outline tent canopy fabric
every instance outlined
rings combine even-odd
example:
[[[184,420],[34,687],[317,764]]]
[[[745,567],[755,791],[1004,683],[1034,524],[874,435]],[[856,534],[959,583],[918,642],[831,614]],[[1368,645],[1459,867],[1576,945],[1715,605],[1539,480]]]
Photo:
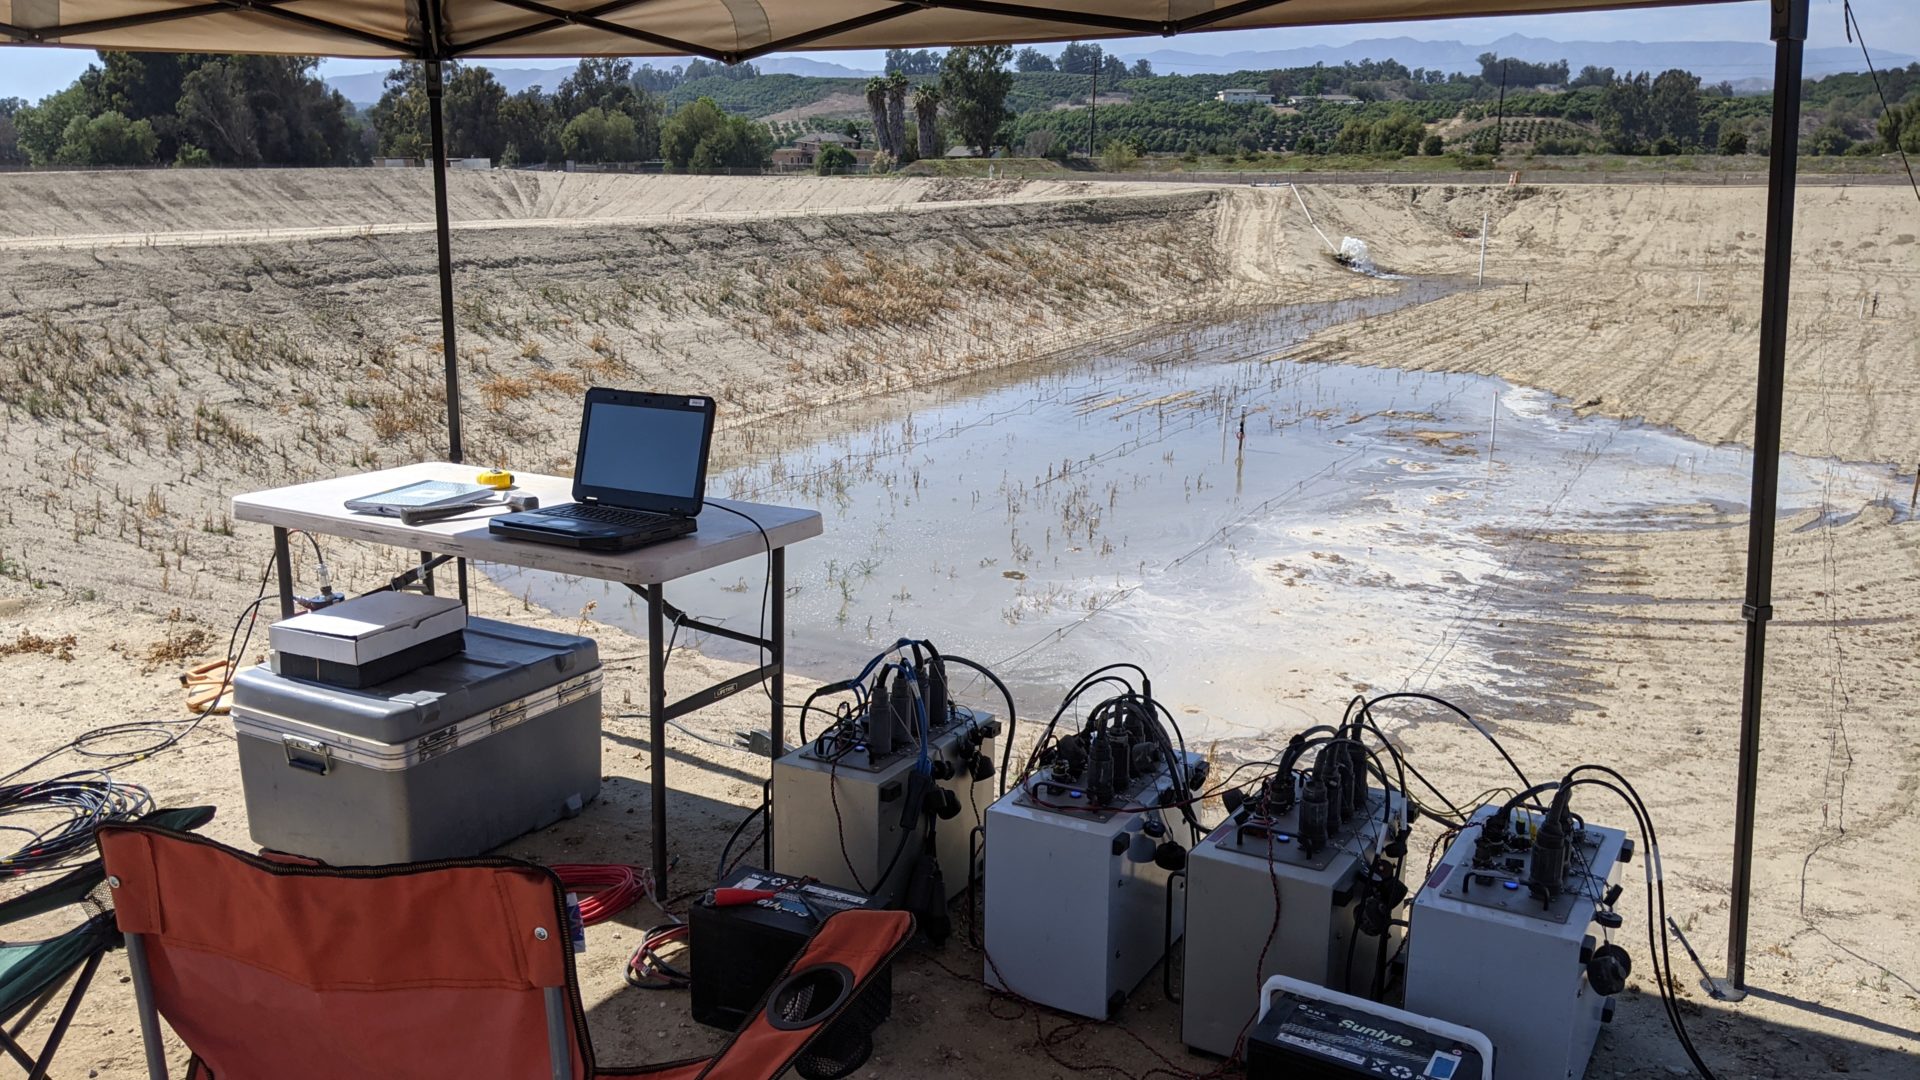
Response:
[[[1166,36],[1189,32],[1715,3],[1733,0],[0,0],[0,42],[113,50],[228,52],[379,58],[468,58],[693,55],[734,63],[777,51],[1000,44],[1057,41],[1091,37]]]

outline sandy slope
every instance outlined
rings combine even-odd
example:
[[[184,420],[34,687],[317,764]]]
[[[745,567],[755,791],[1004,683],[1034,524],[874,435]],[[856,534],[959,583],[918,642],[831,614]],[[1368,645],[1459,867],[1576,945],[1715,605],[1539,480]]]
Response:
[[[72,247],[205,244],[429,231],[434,227],[431,174],[423,168],[380,170],[257,170],[158,171],[139,174],[137,183],[115,173],[19,173],[0,176],[0,205],[33,208],[0,221],[0,251]],[[456,170],[449,174],[449,219],[461,230],[651,222],[705,217],[742,219],[896,210],[927,201],[977,197],[984,201],[1057,198],[1087,193],[1084,181],[1039,181],[956,190],[950,181],[925,178],[882,178],[869,182],[808,176],[726,177]],[[1166,185],[1105,185],[1105,190],[1164,191]]]
[[[723,455],[747,455],[817,431],[822,404],[1048,355],[1073,343],[1234,305],[1321,298],[1386,287],[1339,271],[1288,189],[1147,190],[903,182],[490,175],[459,177],[456,217],[507,225],[464,233],[456,245],[470,444],[519,468],[554,466],[586,381],[700,382],[724,400]],[[72,661],[33,651],[0,657],[13,692],[0,712],[3,771],[95,724],[177,709],[167,644],[214,654],[259,577],[263,537],[223,518],[233,490],[435,454],[439,366],[430,237],[406,234],[227,244],[21,252],[0,269],[0,443],[13,499],[0,525],[0,640],[75,634]],[[1879,509],[1838,528],[1782,532],[1753,975],[1770,994],[1737,1008],[1689,1005],[1699,1039],[1724,1076],[1911,1075],[1920,997],[1913,916],[1916,766],[1911,710],[1920,543]],[[1493,221],[1489,273],[1503,285],[1322,334],[1311,354],[1330,360],[1489,371],[1717,439],[1743,437],[1757,275],[1757,194],[1750,191],[1586,186],[1513,191],[1413,186],[1301,189],[1327,237],[1362,236],[1385,268],[1424,273],[1471,272],[1483,212]],[[1501,706],[1502,685],[1470,688],[1521,758],[1542,774],[1597,757],[1633,776],[1659,816],[1673,913],[1713,967],[1722,953],[1743,531],[1738,520],[1695,514],[1599,537],[1548,529],[1506,541],[1513,572],[1488,580],[1452,627],[1500,646],[1517,684],[1560,700],[1555,724]],[[1915,267],[1913,211],[1888,189],[1830,188],[1803,195],[1801,304],[1789,436],[1796,450],[1870,460],[1912,461]],[[1193,1072],[1213,1067],[1178,1050],[1177,1010],[1144,989],[1119,1028],[1080,1027],[991,998],[969,983],[978,955],[952,944],[903,964],[899,1009],[867,1074],[992,1077],[1111,1064],[1136,1077],[1166,1058]],[[47,206],[15,239],[72,231],[362,226],[418,223],[424,173],[89,176],[54,188],[0,185],[0,206]],[[648,911],[592,933],[583,975],[603,1060],[665,1060],[714,1045],[675,999],[623,990],[617,969]],[[614,715],[603,747],[608,793],[586,816],[510,847],[549,861],[645,857],[644,723]],[[674,734],[675,851],[697,880],[757,788],[755,760]],[[173,802],[219,802],[218,838],[247,843],[231,744],[215,725],[125,774]],[[1630,925],[1637,979],[1590,1075],[1667,1077],[1683,1063],[1647,990],[1642,919]],[[64,1060],[110,1079],[141,1074],[125,986],[107,978],[80,1019]],[[1421,759],[1469,791],[1500,778],[1483,746],[1459,731],[1422,725],[1407,732]],[[610,663],[609,713],[645,698],[638,642],[597,628]],[[330,544],[337,579],[365,588],[392,571],[390,555]],[[698,718],[693,730],[724,742],[762,717],[749,694]],[[575,628],[485,587],[477,612]],[[674,659],[675,683],[732,669],[685,652]],[[687,221],[628,221],[632,203],[686,207]],[[808,206],[824,213],[744,222],[737,215]],[[1858,318],[1861,292],[1881,292],[1879,318]]]

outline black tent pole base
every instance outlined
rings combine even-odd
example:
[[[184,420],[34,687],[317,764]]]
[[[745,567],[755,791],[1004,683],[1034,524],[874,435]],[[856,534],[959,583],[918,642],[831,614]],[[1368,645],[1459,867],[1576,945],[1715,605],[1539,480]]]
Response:
[[[1738,1001],[1745,997],[1758,784],[1767,623],[1772,615],[1771,597],[1786,352],[1793,221],[1803,69],[1809,0],[1770,0],[1771,35],[1776,50],[1760,323],[1760,342],[1755,416],[1753,484],[1749,510],[1748,581],[1742,612],[1746,624],[1745,651],[1737,767],[1733,861],[1730,889],[1729,932],[1725,979],[1708,981],[1707,992],[1720,1001]]]

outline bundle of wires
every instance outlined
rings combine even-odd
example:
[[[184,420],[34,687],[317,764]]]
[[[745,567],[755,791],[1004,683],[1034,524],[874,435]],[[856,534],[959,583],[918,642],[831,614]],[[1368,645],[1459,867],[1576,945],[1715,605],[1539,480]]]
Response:
[[[1040,736],[1022,768],[1017,780],[1040,805],[1048,805],[1029,782],[1043,766],[1057,770],[1087,756],[1089,772],[1098,771],[1100,754],[1109,739],[1124,738],[1133,744],[1150,743],[1166,766],[1172,786],[1157,802],[1157,807],[1177,809],[1193,829],[1196,840],[1206,832],[1194,814],[1193,805],[1203,797],[1194,787],[1204,779],[1204,762],[1190,775],[1184,734],[1166,706],[1153,697],[1150,679],[1141,667],[1127,662],[1103,666],[1085,676],[1070,690]],[[1119,692],[1091,707],[1079,731],[1057,735],[1061,719],[1088,690],[1107,684],[1117,685]],[[1111,673],[1126,670],[1139,675],[1138,687],[1126,676]],[[1085,786],[1090,790],[1109,786],[1088,781]],[[1104,802],[1107,794],[1097,793],[1096,802]]]
[[[24,837],[24,843],[0,860],[0,874],[16,876],[51,870],[93,847],[95,828],[108,822],[133,819],[154,809],[154,801],[146,788],[116,781],[104,771],[74,772],[44,781],[0,785],[0,820],[25,819],[29,824],[0,824],[1,831]]]
[[[689,928],[685,922],[676,921],[651,928],[644,935],[640,944],[629,957],[624,973],[626,983],[637,988],[667,990],[688,988],[692,979],[685,969],[662,958],[661,951],[669,945],[686,943]]]
[[[653,893],[650,870],[622,864],[557,864],[549,867],[569,893],[578,897],[582,924],[590,926],[607,920]]]

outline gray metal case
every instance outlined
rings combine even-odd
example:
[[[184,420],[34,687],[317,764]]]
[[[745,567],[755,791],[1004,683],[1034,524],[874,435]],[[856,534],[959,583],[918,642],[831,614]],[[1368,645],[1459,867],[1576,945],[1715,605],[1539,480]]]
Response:
[[[1194,848],[1188,859],[1182,1003],[1182,1039],[1189,1047],[1223,1056],[1230,1055],[1260,1003],[1260,987],[1272,976],[1285,976],[1339,991],[1366,994],[1381,939],[1357,932],[1354,889],[1374,856],[1404,820],[1405,805],[1399,794],[1371,789],[1365,809],[1332,829],[1329,845],[1308,856],[1297,846],[1298,808],[1279,816],[1268,832],[1243,832],[1231,817]],[[1385,943],[1388,956],[1397,950],[1400,936],[1395,928]]]
[[[1538,1080],[1578,1080],[1583,1076],[1600,1030],[1612,1014],[1612,999],[1598,993],[1588,980],[1586,962],[1591,950],[1611,933],[1595,922],[1606,892],[1619,881],[1632,848],[1624,832],[1588,823],[1574,835],[1568,891],[1544,905],[1525,888],[1527,859],[1519,859],[1519,868],[1475,869],[1473,859],[1481,828],[1498,810],[1488,806],[1475,814],[1412,900],[1404,1004],[1408,1010],[1478,1030],[1489,1036],[1499,1056],[1496,1076]],[[1634,908],[1623,904],[1614,909],[1627,916]]]
[[[1095,808],[1079,792],[1048,807],[1032,797],[1036,780],[1013,787],[987,809],[985,833],[985,982],[1043,1005],[1094,1019],[1108,1019],[1115,1005],[1133,991],[1163,957],[1168,940],[1178,941],[1185,928],[1184,882],[1154,860],[1162,839],[1190,848],[1190,831],[1176,810],[1157,808],[1158,799],[1173,783],[1164,762],[1122,795],[1122,809]],[[1198,754],[1185,757],[1189,776],[1202,766]],[[1248,1012],[1255,1000],[1250,989]]]
[[[235,679],[233,713],[251,835],[260,845],[341,865],[367,865],[476,855],[575,812],[598,794],[600,780],[601,673],[595,641],[475,618],[468,623],[465,652],[374,687],[353,689],[283,677],[262,666],[243,670]]]
[[[902,842],[900,798],[917,757],[905,750],[890,757],[878,769],[820,759],[808,744],[785,755],[774,764],[774,869],[783,874],[811,877],[837,886],[863,891],[890,905],[906,887],[913,859],[904,855],[895,863],[894,856]],[[962,813],[935,825],[935,853],[950,900],[965,890],[969,877],[968,857],[971,833],[994,798],[995,781],[991,778],[976,781],[967,773],[962,741],[972,730],[997,731],[999,726],[991,713],[955,705],[952,720],[932,736],[931,756],[954,764],[956,775],[937,784],[956,793]],[[979,749],[998,765],[997,739],[988,734]],[[879,877],[891,862],[894,868],[883,881]]]

